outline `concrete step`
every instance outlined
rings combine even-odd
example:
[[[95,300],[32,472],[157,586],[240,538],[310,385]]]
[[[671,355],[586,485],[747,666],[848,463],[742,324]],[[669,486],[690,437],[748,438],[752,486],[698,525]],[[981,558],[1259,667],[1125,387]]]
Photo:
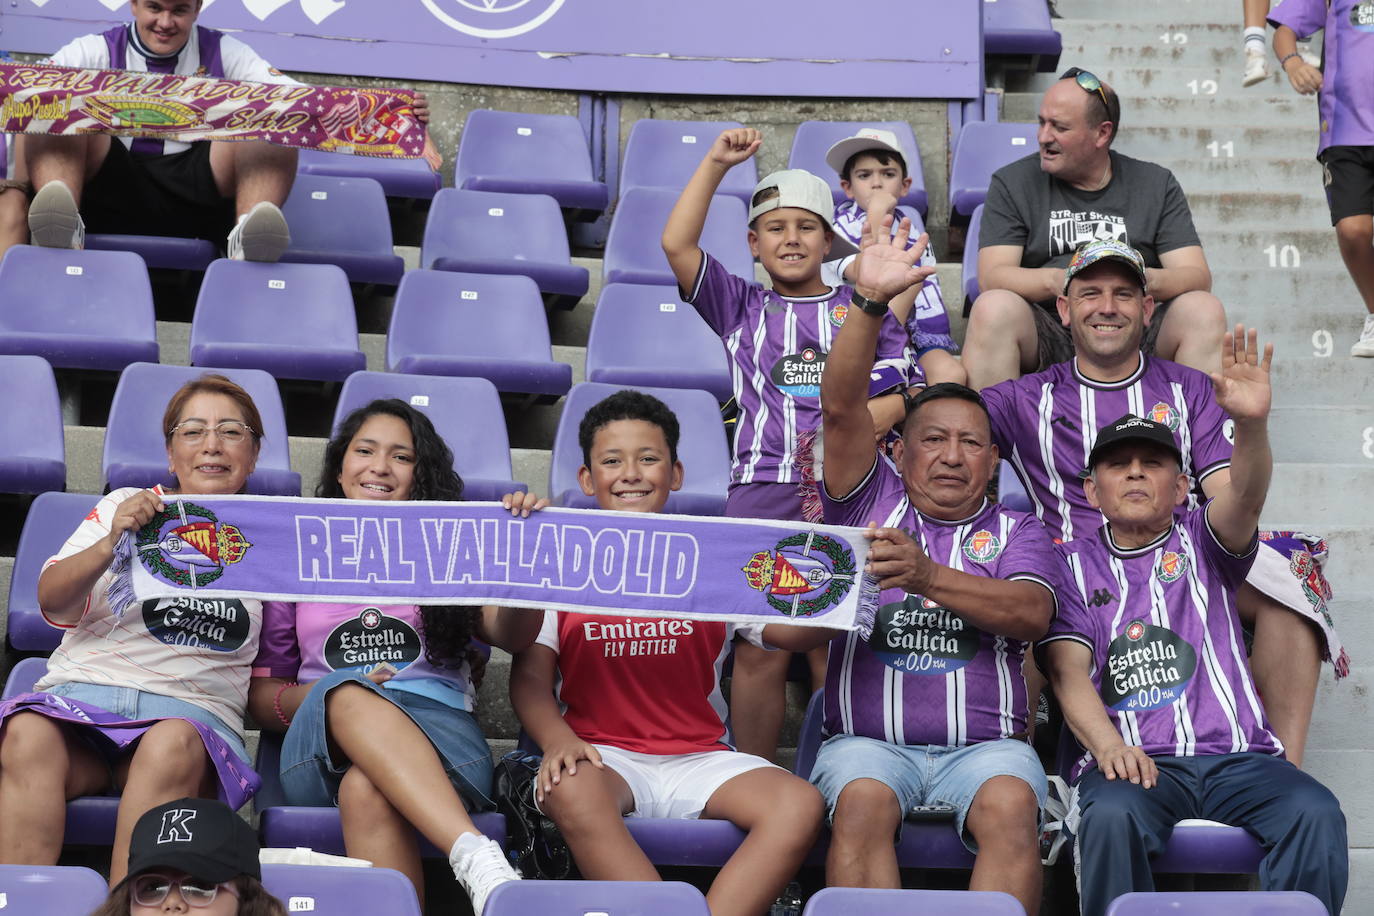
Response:
[[[1198,3],[1194,14],[1186,17],[1166,17],[1161,15],[1148,21],[1137,20],[1124,17],[1114,19],[1092,18],[1075,18],[1058,20],[1055,24],[1062,35],[1065,55],[1072,53],[1076,61],[1078,52],[1091,52],[1104,47],[1114,49],[1167,49],[1185,52],[1193,50],[1218,48],[1239,53],[1243,41],[1238,19],[1233,22]],[[1118,3],[1099,7],[1098,14],[1120,12]],[[1180,32],[1187,37],[1181,44],[1175,36]],[[1169,37],[1166,42],[1163,37],[1167,31]]]
[[[1374,523],[1374,502],[1364,496],[1374,493],[1374,458],[1363,458],[1359,434],[1345,438],[1355,442],[1342,441],[1341,417],[1315,417],[1308,423],[1301,418],[1330,411],[1356,410],[1352,408],[1315,408],[1300,413],[1298,408],[1279,408],[1270,417],[1270,435],[1276,462],[1262,518],[1262,527],[1279,530],[1321,530],[1334,526],[1356,526]],[[1374,409],[1363,409],[1360,432],[1374,420]],[[1328,439],[1326,449],[1319,448],[1314,440]]]
[[[1247,320],[1250,314],[1273,322],[1286,315],[1298,323],[1310,315],[1346,315],[1358,331],[1363,306],[1352,281],[1342,266],[1328,265],[1318,267],[1302,260],[1301,269],[1269,269],[1269,255],[1262,250],[1275,242],[1269,242],[1258,251],[1259,257],[1229,259],[1213,249],[1207,239],[1215,233],[1200,230],[1213,270],[1212,290],[1225,304],[1233,320]],[[1283,242],[1273,251],[1276,259],[1281,255]],[[1294,263],[1290,252],[1287,263]]]
[[[1286,272],[1304,272],[1317,268],[1342,270],[1343,264],[1332,229],[1290,229],[1286,226],[1278,230],[1240,227],[1233,229],[1199,231],[1199,235],[1211,263],[1233,269],[1247,269],[1270,275]],[[1296,254],[1283,251],[1287,245],[1296,250]]]
[[[1351,729],[1351,723],[1371,721],[1374,714],[1374,701],[1371,697],[1371,689],[1374,685],[1374,667],[1352,666],[1350,674],[1339,682],[1326,670],[1319,685],[1307,746],[1315,748],[1337,747],[1367,750],[1374,750],[1374,731],[1367,729]]]
[[[1374,749],[1363,749],[1346,750],[1353,738],[1347,735],[1335,745],[1341,749],[1315,746],[1311,741],[1302,767],[1330,789],[1338,798],[1347,821],[1348,841],[1351,847],[1374,847],[1374,792],[1370,791],[1369,774],[1374,766]],[[1367,897],[1362,904],[1358,899],[1348,899],[1343,912],[1349,916],[1364,916],[1370,912]]]
[[[1363,320],[1363,310],[1355,306],[1341,308],[1334,306],[1299,306],[1291,299],[1260,304],[1250,301],[1223,298],[1230,320],[1258,328],[1262,337],[1275,343],[1278,358],[1283,359],[1299,355],[1334,358],[1345,355],[1359,335]]]
[[[1198,85],[1196,90],[1185,81],[1177,84],[1176,91],[1168,91],[1166,87],[1154,85],[1150,94],[1123,98],[1122,127],[1146,125],[1214,126],[1233,125],[1252,127],[1279,122],[1307,126],[1315,116],[1315,102],[1290,91],[1266,96],[1258,86],[1250,90],[1228,92],[1223,85]],[[1042,93],[1012,92],[1003,96],[1002,121],[1036,121]]]
[[[1276,224],[1288,229],[1300,229],[1330,231],[1329,211],[1323,197],[1315,189],[1311,194],[1294,191],[1262,192],[1220,192],[1210,191],[1186,192],[1194,223],[1200,232],[1214,231],[1227,228],[1248,228],[1272,230]]]
[[[1063,19],[1055,22],[1100,18],[1105,12],[1109,12],[1121,20],[1153,22],[1233,22],[1238,34],[1240,22],[1239,10],[1233,11],[1230,5],[1218,5],[1208,0],[1151,0],[1147,2],[1112,2],[1104,4],[1101,0],[1055,0],[1055,9]]]
[[[1314,152],[1310,137],[1302,130],[1278,131],[1265,127],[1245,127],[1237,124],[1209,127],[1139,125],[1126,120],[1113,147],[1128,156],[1154,161],[1164,156],[1175,158],[1296,158]],[[1200,115],[1193,123],[1209,123]]]
[[[1180,156],[1172,153],[1156,157],[1152,160],[1173,172],[1185,193],[1253,191],[1259,189],[1269,192],[1309,194],[1314,191],[1320,195],[1322,187],[1322,168],[1315,158],[1317,143],[1315,127],[1308,132],[1305,126],[1301,129],[1306,132],[1311,144],[1307,154],[1291,157],[1263,157],[1242,155],[1238,149],[1235,157],[1212,157],[1209,151],[1203,150],[1201,155]]]
[[[1267,80],[1249,87],[1242,87],[1243,69],[1239,50],[1234,58],[1218,51],[1219,60],[1207,55],[1176,61],[1165,55],[1158,60],[1139,57],[1140,52],[1103,49],[1080,57],[1064,56],[1062,61],[1072,61],[1092,72],[1114,89],[1122,97],[1124,122],[1130,122],[1133,100],[1152,95],[1174,97],[1194,94],[1194,82],[1198,93],[1211,92],[1210,82],[1215,84],[1217,93],[1229,95],[1244,93],[1258,98],[1279,97],[1293,92],[1287,78],[1274,67]],[[1019,91],[1042,93],[1055,82],[1055,74],[1041,74],[1022,85],[1013,86]]]
[[[1339,354],[1325,359],[1310,356],[1276,360],[1273,367],[1274,402],[1276,407],[1346,404],[1374,405],[1374,360],[1353,358]]]

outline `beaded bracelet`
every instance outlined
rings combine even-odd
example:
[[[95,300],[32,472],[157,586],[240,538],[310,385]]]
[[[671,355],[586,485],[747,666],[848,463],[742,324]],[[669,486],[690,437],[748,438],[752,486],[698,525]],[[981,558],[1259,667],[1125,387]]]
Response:
[[[1300,52],[1294,51],[1283,56],[1279,61],[1280,68],[1283,69],[1287,60],[1297,57],[1301,57]]]
[[[287,688],[298,686],[298,682],[284,682],[276,691],[273,702],[273,708],[277,717],[284,727],[290,728],[292,720],[286,716],[282,709],[280,702],[283,693]]]

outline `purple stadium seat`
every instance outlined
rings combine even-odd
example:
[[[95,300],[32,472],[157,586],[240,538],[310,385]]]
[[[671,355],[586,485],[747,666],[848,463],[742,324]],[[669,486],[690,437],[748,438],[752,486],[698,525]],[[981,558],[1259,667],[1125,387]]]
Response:
[[[16,913],[43,914],[47,916],[86,916],[102,904],[108,895],[108,886],[104,878],[89,868],[77,866],[0,865],[0,901],[4,901],[3,907]]]
[[[264,730],[260,737],[254,768],[262,778],[262,785],[252,802],[259,815],[259,833],[263,846],[277,848],[304,847],[332,855],[346,855],[339,812],[336,807],[287,806],[284,790],[280,781],[280,761],[282,735]],[[497,841],[504,848],[506,836],[504,815],[493,812],[472,814],[473,824],[486,836]],[[421,836],[420,841],[421,855],[430,858],[445,858],[448,850],[440,851]],[[390,914],[390,910],[381,907],[370,912]],[[335,912],[333,908],[321,908],[324,913]]]
[[[1316,897],[1304,892],[1231,891],[1227,892],[1175,892],[1129,893],[1117,898],[1108,908],[1106,916],[1212,916],[1223,913],[1233,916],[1326,916],[1327,910]]]
[[[831,887],[823,889],[808,899],[803,916],[863,916],[874,913],[938,913],[953,916],[1023,916],[1025,911],[1014,897],[1006,893],[941,890],[911,890]]]
[[[594,219],[607,207],[608,193],[605,183],[594,180],[587,138],[578,119],[569,115],[537,114],[479,109],[470,111],[462,131],[456,161],[455,188],[551,196],[579,219]]]
[[[365,356],[359,349],[353,298],[345,271],[332,264],[258,263],[223,259],[213,262],[204,275],[190,332],[190,358],[193,365],[262,369],[279,378],[339,381],[366,366]]]
[[[10,249],[0,263],[0,354],[29,354],[43,357],[56,368],[96,369],[117,371],[135,361],[157,361],[158,353],[151,288],[145,265],[139,256],[125,252],[75,251],[19,245]]]
[[[1022,512],[1033,512],[1033,507],[1028,494],[1009,462],[1004,460],[999,463],[998,474],[998,502],[1010,509]]]
[[[665,511],[671,513],[705,515],[719,515],[723,512],[729,476],[729,455],[718,405],[714,397],[704,391],[636,386],[637,390],[656,396],[677,414],[681,430],[678,453],[685,470],[683,487],[669,497]],[[594,499],[583,494],[577,483],[577,472],[582,463],[582,456],[577,440],[577,425],[591,406],[626,386],[586,382],[574,386],[569,393],[557,429],[552,454],[549,494],[561,506],[579,508],[595,507]]]
[[[95,234],[86,236],[85,245],[86,250],[119,251],[135,253],[141,257],[148,268],[202,271],[215,259],[221,257],[220,247],[226,243],[224,239],[210,240],[173,237],[112,234]]]
[[[462,272],[525,275],[534,280],[551,305],[572,308],[588,289],[587,269],[573,265],[565,227],[557,201],[547,195],[501,193],[472,190],[444,189],[436,195],[424,232],[421,267]]]
[[[173,481],[168,472],[164,431],[159,429],[160,417],[171,395],[183,384],[208,372],[223,374],[240,385],[250,394],[263,418],[264,428],[256,470],[249,476],[245,491],[252,494],[300,496],[301,475],[291,470],[284,412],[275,379],[263,370],[238,368],[224,369],[134,363],[122,373],[114,393],[106,430],[102,466],[106,485],[111,489],[128,486],[150,487],[156,484],[172,485]]]
[[[398,289],[387,337],[387,365],[392,372],[488,378],[501,392],[541,395],[551,402],[566,393],[572,383],[572,367],[553,360],[544,305],[535,281],[525,276],[464,273],[434,270],[408,271]]]
[[[487,900],[485,916],[525,916],[536,913],[557,914],[564,916],[710,916],[704,895],[693,886],[684,882],[556,881],[523,880],[499,885]]]
[[[291,231],[291,245],[281,258],[282,262],[335,264],[343,269],[351,282],[396,285],[404,272],[404,262],[394,251],[388,210],[382,186],[374,179],[298,174],[289,197],[282,208]]]
[[[667,217],[678,197],[678,191],[657,188],[638,188],[622,193],[613,216],[604,252],[603,267],[605,283],[634,283],[676,286],[676,281],[662,249],[660,240]],[[747,209],[736,198],[716,194],[710,206],[699,246],[714,256],[732,273],[752,281],[755,275],[753,261],[747,242]]]
[[[385,868],[344,867],[270,864],[262,866],[262,880],[265,888],[285,905],[288,912],[384,914],[388,916],[421,916],[422,912],[413,883],[400,872]]]
[[[388,159],[369,156],[344,154],[318,150],[303,150],[299,151],[298,174],[312,176],[373,179],[379,183],[387,197],[419,199],[431,199],[442,186],[442,176],[424,159]]]
[[[681,302],[675,291],[658,285],[613,284],[603,287],[591,324],[586,355],[586,377],[589,381],[625,385],[703,389],[723,403],[732,395],[729,363],[722,342],[693,308]]]
[[[740,123],[731,121],[685,121],[642,119],[634,124],[625,145],[620,182],[621,197],[634,188],[666,188],[677,192],[683,188],[719,134],[727,129],[743,127]],[[737,197],[747,206],[758,179],[756,160],[752,158],[729,170],[716,193]]]
[[[0,390],[4,391],[9,406],[0,416],[0,493],[36,493],[65,489],[65,450],[61,409],[53,370],[48,362],[38,356],[0,356]]]
[[[1004,165],[1037,152],[1037,124],[992,122],[968,122],[961,129],[953,155],[950,182],[950,201],[952,210],[965,217],[971,216],[975,208],[984,202],[992,174]]]
[[[825,179],[830,186],[836,205],[847,199],[840,185],[840,176],[825,161],[826,152],[838,141],[853,136],[862,128],[878,128],[894,132],[911,160],[905,164],[913,185],[899,203],[916,209],[925,218],[928,210],[928,196],[925,188],[919,146],[910,124],[904,121],[805,121],[798,125],[787,167],[804,169]]]
[[[14,665],[7,678],[3,690],[0,694],[0,700],[8,700],[26,693],[32,692],[33,686],[47,671],[47,657],[29,657],[21,660]]]
[[[1034,69],[1040,72],[1051,72],[1056,69],[1062,49],[1062,37],[1053,27],[1047,5],[1041,0],[983,0],[983,46],[986,55],[1010,56],[1027,56],[1032,58]]]
[[[16,651],[50,653],[61,640],[63,631],[48,624],[39,610],[36,591],[37,580],[48,559],[55,554],[91,510],[99,498],[92,494],[49,492],[39,495],[33,502],[20,535],[9,588],[6,633],[10,646]]]
[[[470,500],[496,500],[506,493],[527,489],[527,485],[513,480],[506,427],[499,396],[494,386],[486,379],[371,372],[360,372],[352,375],[343,385],[332,425],[336,429],[348,413],[379,398],[397,398],[410,404],[427,415],[454,453],[455,468],[464,481],[464,498]]]
[[[979,236],[984,205],[980,203],[973,211],[965,236],[962,271],[962,284],[966,303],[970,304],[977,298],[981,291],[977,273],[977,268],[979,245]]]

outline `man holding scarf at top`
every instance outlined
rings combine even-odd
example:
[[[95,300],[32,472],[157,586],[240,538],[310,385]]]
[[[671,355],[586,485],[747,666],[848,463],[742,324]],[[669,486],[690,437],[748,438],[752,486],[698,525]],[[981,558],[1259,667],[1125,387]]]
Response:
[[[275,262],[290,244],[290,234],[280,207],[288,197],[297,167],[297,150],[260,141],[203,141],[191,143],[95,134],[78,136],[27,135],[20,145],[35,194],[27,214],[33,245],[73,249],[83,248],[85,232],[172,236],[225,241],[225,253],[232,259]],[[71,41],[46,62],[61,66],[208,77],[284,85],[301,85],[268,64],[243,42],[219,31],[195,25],[204,0],[130,0],[133,22]],[[428,122],[428,103],[421,93],[413,106],[420,121]]]

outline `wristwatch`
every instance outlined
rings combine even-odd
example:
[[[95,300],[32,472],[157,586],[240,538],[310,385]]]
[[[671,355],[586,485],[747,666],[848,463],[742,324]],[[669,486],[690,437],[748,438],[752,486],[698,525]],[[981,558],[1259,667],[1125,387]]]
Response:
[[[889,311],[889,303],[872,300],[861,295],[857,290],[852,290],[851,304],[867,314],[876,317],[882,317]]]

